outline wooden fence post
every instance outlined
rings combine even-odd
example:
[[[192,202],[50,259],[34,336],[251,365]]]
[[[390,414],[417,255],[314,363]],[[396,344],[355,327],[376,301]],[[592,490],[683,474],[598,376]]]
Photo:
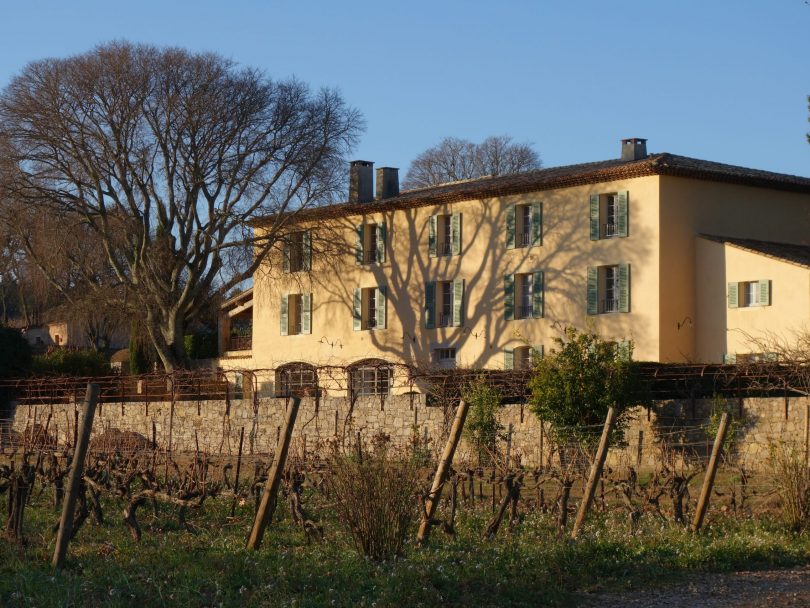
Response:
[[[234,493],[230,515],[234,518],[236,505],[238,498],[238,488],[241,468],[244,434],[244,426],[241,426],[240,435],[236,468],[234,485],[233,489]]]
[[[805,415],[804,438],[805,466],[807,469],[810,465],[810,402],[805,403]]]
[[[438,464],[430,492],[425,501],[424,511],[417,536],[417,544],[422,545],[428,538],[432,521],[439,503],[443,486],[461,436],[469,405],[466,401],[461,400],[457,408],[455,417],[441,458]]]
[[[583,498],[578,510],[576,519],[571,534],[571,539],[576,539],[586,518],[589,509],[592,503],[597,485],[600,478],[605,461],[609,445],[609,439],[615,422],[616,412],[615,407],[609,407],[597,452],[589,474]]]
[[[300,397],[292,396],[290,406],[287,410],[287,416],[281,441],[276,449],[271,467],[261,500],[247,544],[248,549],[257,550],[261,543],[264,532],[272,517],[276,504],[277,495],[285,465],[295,422],[300,403]]]
[[[691,527],[693,533],[698,532],[702,525],[707,510],[719,460],[722,452],[722,448],[726,434],[729,420],[728,413],[724,412],[722,416],[712,450],[697,507]]]
[[[62,568],[68,545],[73,532],[72,528],[76,502],[82,480],[84,461],[87,453],[99,392],[99,384],[89,383],[87,387],[80,428],[74,450],[73,459],[64,500],[52,564],[56,568]]]

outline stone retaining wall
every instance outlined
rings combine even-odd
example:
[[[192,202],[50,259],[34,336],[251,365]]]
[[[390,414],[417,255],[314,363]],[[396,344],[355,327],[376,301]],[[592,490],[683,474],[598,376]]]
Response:
[[[157,403],[105,402],[98,409],[93,431],[95,435],[109,428],[137,432],[149,439],[154,438],[160,448],[179,452],[199,450],[212,454],[236,455],[240,433],[244,427],[244,453],[259,455],[273,452],[286,412],[286,399],[262,398],[254,400],[161,402]],[[359,435],[362,441],[371,441],[375,434],[385,433],[397,447],[416,444],[437,453],[441,450],[450,422],[441,408],[425,406],[423,394],[358,398],[353,405],[348,398],[306,399],[302,401],[294,434],[294,451],[312,453],[336,442],[353,443]],[[705,457],[710,447],[705,430],[713,405],[710,400],[658,402],[651,411],[636,409],[625,434],[626,446],[612,448],[609,462],[648,467],[661,457],[661,438],[667,439],[682,454]],[[728,403],[737,418],[735,443],[738,458],[748,466],[758,469],[766,464],[769,447],[779,441],[797,442],[805,450],[807,414],[810,403],[806,398],[749,398]],[[506,405],[499,411],[504,436],[511,436],[510,455],[528,467],[557,460],[547,427],[525,405]],[[12,427],[19,434],[35,424],[48,425],[49,433],[58,437],[59,443],[72,443],[79,404],[17,405]],[[471,446],[462,443],[459,458],[473,458]],[[500,439],[498,448],[505,453],[507,440]]]

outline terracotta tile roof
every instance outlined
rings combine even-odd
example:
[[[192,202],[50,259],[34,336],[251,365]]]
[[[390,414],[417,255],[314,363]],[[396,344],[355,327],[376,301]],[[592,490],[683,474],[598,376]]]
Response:
[[[364,203],[342,203],[310,208],[297,212],[295,221],[308,221],[383,211],[403,209],[468,200],[510,195],[654,175],[666,175],[730,183],[810,194],[810,178],[752,169],[664,153],[658,153],[636,161],[611,160],[548,168],[518,174],[482,178],[444,184],[422,189],[404,191],[398,196],[379,201]],[[255,224],[260,225],[273,218],[256,219]]]
[[[716,242],[727,244],[752,252],[764,255],[798,265],[810,268],[810,246],[794,244],[764,241],[752,239],[731,237],[725,237],[713,235],[701,234],[699,237]]]

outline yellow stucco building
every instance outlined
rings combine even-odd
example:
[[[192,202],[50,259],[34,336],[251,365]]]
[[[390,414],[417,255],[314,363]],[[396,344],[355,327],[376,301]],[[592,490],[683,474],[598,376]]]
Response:
[[[350,168],[350,201],[297,213],[270,263],[253,277],[251,350],[224,353],[222,365],[272,369],[290,363],[349,365],[359,363],[357,381],[363,381],[362,362],[372,360],[486,368],[520,367],[530,360],[532,351],[548,350],[563,326],[591,327],[610,340],[633,340],[635,360],[719,362],[750,350],[748,336],[805,329],[810,311],[810,270],[799,260],[810,244],[810,180],[663,153],[647,155],[645,139],[623,139],[620,159],[545,169],[517,175],[483,178],[399,193],[396,169],[378,168],[374,196],[372,162],[354,161]],[[757,289],[756,311],[742,296]],[[792,261],[780,256],[779,245],[791,245]],[[381,380],[370,370],[371,392]]]

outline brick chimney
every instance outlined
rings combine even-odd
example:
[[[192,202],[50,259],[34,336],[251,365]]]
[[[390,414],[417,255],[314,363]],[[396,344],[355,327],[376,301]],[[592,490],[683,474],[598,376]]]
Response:
[[[622,139],[621,160],[626,161],[631,161],[644,159],[648,156],[646,148],[647,139],[637,138]]]
[[[381,167],[376,170],[376,199],[381,200],[397,196],[399,195],[399,191],[398,168],[388,167]]]
[[[364,203],[374,201],[373,184],[373,162],[360,160],[350,161],[349,198],[349,202],[356,203]]]

